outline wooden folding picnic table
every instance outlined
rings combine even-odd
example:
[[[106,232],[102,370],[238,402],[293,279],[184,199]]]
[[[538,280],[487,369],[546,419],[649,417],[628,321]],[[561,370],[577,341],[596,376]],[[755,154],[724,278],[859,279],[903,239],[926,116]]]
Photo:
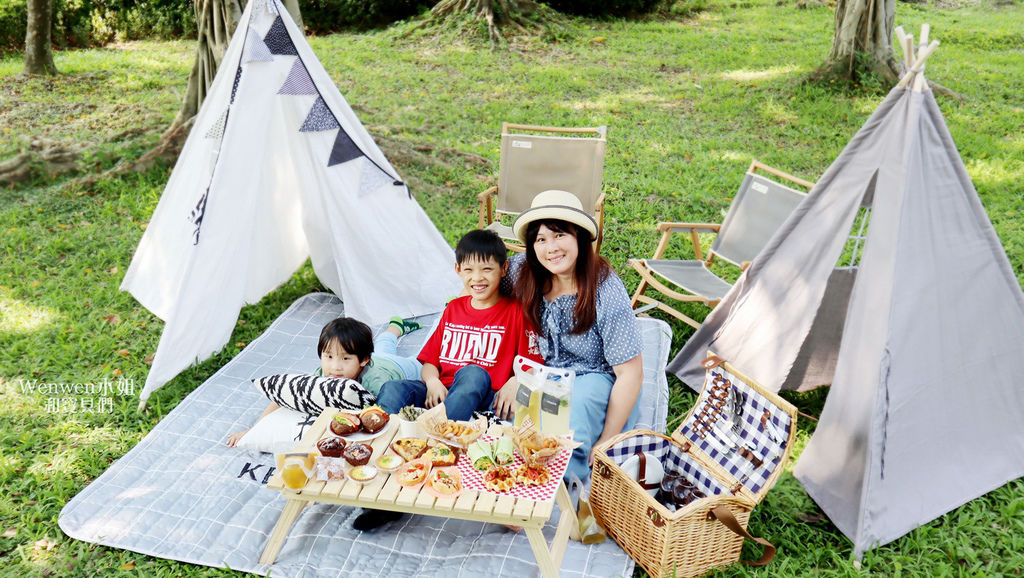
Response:
[[[349,480],[309,481],[302,489],[290,489],[284,485],[279,472],[275,472],[267,486],[280,491],[287,501],[259,561],[264,564],[273,564],[285,541],[292,526],[306,505],[318,502],[518,526],[523,527],[544,578],[557,578],[568,539],[579,539],[576,517],[564,482],[560,482],[553,498],[541,501],[496,494],[490,492],[466,489],[456,498],[437,498],[421,488],[409,488],[401,486],[394,477],[384,472],[370,483],[362,484]],[[315,452],[315,444],[324,434],[331,419],[339,411],[329,407],[318,418],[301,439],[294,452]],[[393,453],[389,446],[398,431],[396,420],[392,420],[385,432],[369,443],[374,451],[371,460],[386,453]],[[560,516],[555,534],[549,546],[541,530],[551,517],[555,500],[559,504]],[[500,428],[492,426],[491,435],[501,435]]]

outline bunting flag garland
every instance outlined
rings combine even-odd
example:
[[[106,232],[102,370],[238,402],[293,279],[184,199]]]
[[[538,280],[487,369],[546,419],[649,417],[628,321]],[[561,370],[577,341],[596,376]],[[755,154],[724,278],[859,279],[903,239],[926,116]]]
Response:
[[[394,186],[397,180],[392,176],[388,174],[375,164],[368,157],[364,157],[362,163],[362,169],[360,181],[360,186],[358,190],[358,196],[362,197],[375,192],[385,186]]]
[[[308,72],[300,59],[296,59],[287,77],[278,94],[299,95],[307,95],[318,94],[317,90]]]
[[[300,128],[300,132],[317,132],[341,128],[333,114],[322,98],[318,97],[313,106],[310,112]]]
[[[274,55],[293,55],[297,57],[298,53],[289,35],[282,19],[278,16],[271,26],[263,40],[266,45]]]
[[[228,112],[226,108],[218,118],[205,135],[205,138],[215,139],[219,139],[223,138]]]
[[[364,156],[363,152],[359,148],[352,140],[350,136],[346,133],[344,129],[339,127],[339,131],[331,151],[328,167],[344,163]]]
[[[273,60],[273,56],[270,50],[267,46],[254,30],[251,27],[248,31],[244,51],[245,57],[243,62],[269,62]]]
[[[233,83],[229,105],[234,103],[237,92],[239,85],[242,72],[241,64],[239,65],[236,71],[236,74]]]

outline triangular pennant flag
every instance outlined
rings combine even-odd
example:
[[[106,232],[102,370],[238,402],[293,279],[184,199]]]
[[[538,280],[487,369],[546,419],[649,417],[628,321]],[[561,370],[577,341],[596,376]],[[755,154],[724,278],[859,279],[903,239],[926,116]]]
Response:
[[[317,94],[317,90],[308,72],[300,59],[296,59],[287,77],[278,94],[303,95]]]
[[[217,120],[211,127],[205,136],[206,138],[217,139],[221,139],[224,133],[228,111],[225,109],[218,118]]]
[[[385,172],[367,157],[364,157],[363,164],[358,192],[359,197],[366,196],[379,190],[386,186],[394,186],[396,179]]]
[[[244,51],[244,62],[251,62],[256,61],[265,62],[269,62],[273,60],[273,56],[270,50],[265,43],[261,40],[256,32],[251,27],[248,31]]]
[[[300,128],[300,132],[316,132],[340,128],[339,124],[330,110],[322,98],[318,97],[313,106],[310,112]]]
[[[278,15],[279,13],[277,5],[275,0],[266,0],[266,8],[267,12],[271,14]]]
[[[297,55],[297,51],[280,16],[277,17],[273,23],[263,40],[273,55]]]
[[[242,67],[238,66],[235,77],[233,83],[230,100],[229,104],[233,104],[235,100],[236,95],[240,81],[240,79],[242,72]]]
[[[253,0],[254,4],[254,13],[259,10],[267,10],[267,0]]]
[[[363,153],[344,130],[340,128],[331,152],[328,166],[338,165],[363,156]]]

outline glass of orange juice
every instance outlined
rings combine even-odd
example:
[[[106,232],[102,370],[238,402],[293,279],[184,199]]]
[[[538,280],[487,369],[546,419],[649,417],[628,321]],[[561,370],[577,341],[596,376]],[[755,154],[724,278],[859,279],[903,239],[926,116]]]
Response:
[[[291,489],[300,489],[305,486],[312,474],[313,464],[313,454],[305,453],[289,453],[276,455],[278,469],[285,486]]]

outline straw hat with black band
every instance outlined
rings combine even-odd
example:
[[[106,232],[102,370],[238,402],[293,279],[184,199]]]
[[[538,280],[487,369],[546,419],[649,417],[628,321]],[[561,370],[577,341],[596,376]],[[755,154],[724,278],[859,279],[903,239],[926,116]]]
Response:
[[[526,243],[526,230],[529,224],[535,221],[553,219],[560,220],[575,224],[588,232],[592,242],[597,236],[597,222],[583,208],[582,204],[578,197],[569,192],[560,190],[547,190],[536,195],[531,203],[531,207],[519,214],[512,224],[513,233],[521,242]]]

